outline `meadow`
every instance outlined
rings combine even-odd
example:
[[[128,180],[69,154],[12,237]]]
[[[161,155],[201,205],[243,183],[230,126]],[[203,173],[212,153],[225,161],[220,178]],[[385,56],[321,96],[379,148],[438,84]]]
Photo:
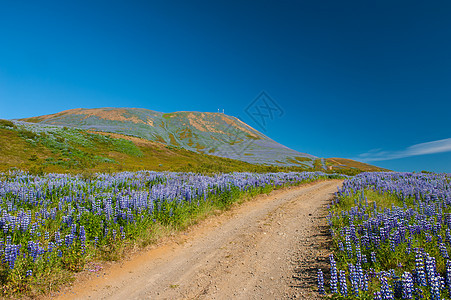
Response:
[[[318,285],[320,294],[327,294],[335,299],[451,299],[451,261],[450,257],[451,237],[451,174],[399,173],[389,173],[362,173],[345,181],[342,188],[338,190],[337,195],[329,210],[328,220],[334,250],[329,258],[330,270],[318,270]]]
[[[137,247],[144,247],[154,242],[167,233],[183,229],[210,214],[229,208],[232,204],[262,193],[268,193],[273,189],[337,176],[319,172],[259,173],[233,173],[208,176],[194,173],[140,171],[109,174],[99,173],[88,175],[51,174],[35,175],[21,171],[0,172],[0,281],[2,285],[1,296],[35,295],[54,291],[72,279],[74,273],[83,270],[87,263],[95,261],[116,260],[121,258],[127,250]]]

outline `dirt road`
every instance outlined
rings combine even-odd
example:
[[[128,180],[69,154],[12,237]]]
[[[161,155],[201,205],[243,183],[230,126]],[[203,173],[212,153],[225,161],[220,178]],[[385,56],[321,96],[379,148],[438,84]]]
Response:
[[[315,299],[316,271],[318,266],[324,265],[328,252],[325,215],[326,207],[341,181],[323,181],[276,191],[245,203],[219,216],[211,217],[173,240],[106,269],[101,274],[79,283],[59,297],[65,299],[288,299],[292,298]]]

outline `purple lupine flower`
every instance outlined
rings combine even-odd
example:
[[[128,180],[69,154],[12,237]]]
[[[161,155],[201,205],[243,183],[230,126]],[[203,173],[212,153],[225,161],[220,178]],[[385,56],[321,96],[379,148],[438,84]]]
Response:
[[[346,274],[344,270],[339,270],[339,279],[340,291],[341,295],[342,295],[346,297],[348,294],[347,284],[346,279]]]
[[[61,234],[59,231],[56,231],[55,234],[55,241],[58,246],[61,246],[62,245]]]
[[[396,243],[395,240],[395,233],[391,233],[389,237],[390,251],[395,252]]]
[[[451,232],[450,228],[447,228],[446,231],[446,241],[447,243],[451,243]],[[450,217],[448,213],[448,219],[449,217],[451,223],[451,217],[451,215]],[[448,226],[451,226],[451,224],[450,222],[449,224],[448,222]]]
[[[344,252],[345,251],[344,248],[342,241],[339,241],[338,246],[339,246],[339,250]]]
[[[69,234],[65,236],[65,244],[67,248],[70,248],[73,243],[73,242],[75,238],[76,237],[72,234]]]
[[[430,281],[431,297],[432,300],[439,300],[441,299],[440,294],[440,284],[439,277],[437,276],[433,276]]]
[[[383,299],[380,291],[375,291],[373,294],[373,300],[381,300]]]
[[[376,263],[377,259],[376,261],[376,253],[375,252],[371,252],[371,261],[373,264]]]
[[[446,263],[446,271],[445,280],[446,286],[448,290],[449,293],[451,293],[451,261],[449,260],[447,260]]]
[[[349,258],[352,258],[352,254],[353,254],[350,236],[347,234],[345,237],[345,241],[347,254]]]
[[[359,288],[362,289],[363,289],[363,281],[364,273],[361,264],[360,260],[358,260],[355,267],[355,272],[358,285]]]
[[[432,282],[436,282],[434,280],[436,276],[436,266],[435,259],[434,257],[430,257],[428,253],[426,253],[426,261],[425,265],[426,269],[427,281],[429,285],[432,285]]]
[[[354,296],[358,297],[359,293],[359,278],[356,269],[353,264],[349,264],[349,276],[351,284],[351,288],[353,292]]]
[[[121,238],[121,239],[125,239],[125,234],[123,226],[120,226]]]
[[[438,244],[440,245],[439,246],[440,252],[441,254],[444,259],[449,259],[449,257],[446,245],[442,242]]]
[[[336,264],[333,254],[329,255],[331,268],[330,270],[331,274],[330,284],[331,292],[333,293],[337,293],[338,291],[337,287],[338,281],[338,277]]]
[[[16,260],[20,252],[21,245],[20,244],[18,245],[12,244],[7,242],[4,253],[5,253],[5,259],[9,266],[9,269],[14,269]]]
[[[82,253],[84,254],[85,253],[86,243],[86,234],[84,226],[80,226],[80,230],[79,237],[81,244]]]
[[[412,251],[411,246],[411,242],[409,239],[407,245],[405,252],[408,256],[411,252]]]
[[[413,280],[412,275],[408,272],[404,272],[402,276],[402,295],[403,299],[412,299],[413,291]]]
[[[362,258],[362,256],[360,248],[358,244],[356,246],[355,244],[355,249],[357,262],[361,262]]]
[[[55,243],[51,242],[49,242],[48,247],[48,248],[47,252],[52,253],[53,249],[57,247],[56,246]]]
[[[427,284],[426,277],[424,269],[424,265],[422,256],[417,250],[415,261],[415,266],[416,283],[421,286],[426,286]]]
[[[364,254],[362,254],[362,263],[365,264],[367,263],[367,256]]]
[[[39,254],[39,243],[37,242],[29,241],[28,244],[27,248],[31,257],[33,258],[33,262],[35,262]]]
[[[368,289],[369,279],[367,274],[366,272],[363,276],[363,281],[362,279],[363,283],[362,290],[364,291],[368,291]]]
[[[324,283],[323,273],[321,269],[318,269],[317,276],[318,288],[319,294],[323,295],[325,294]]]
[[[381,279],[381,293],[382,299],[394,299],[394,295],[392,290],[388,282],[387,278],[384,276],[382,276]]]

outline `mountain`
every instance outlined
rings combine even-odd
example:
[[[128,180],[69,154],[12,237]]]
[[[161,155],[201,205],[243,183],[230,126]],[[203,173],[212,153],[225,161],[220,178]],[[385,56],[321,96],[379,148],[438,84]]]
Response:
[[[301,171],[300,167],[288,167],[255,165],[241,161],[202,154],[177,147],[130,136],[112,133],[95,133],[81,129],[0,119],[0,172],[6,171],[17,168],[39,174],[43,172],[64,173],[81,173],[131,171],[143,170],[197,172],[201,173],[236,172],[267,172],[290,171]]]
[[[9,161],[16,161],[16,164],[5,164],[4,166],[30,165],[23,159],[30,153],[38,153],[45,161],[46,165],[52,164],[72,168],[80,168],[87,163],[93,171],[102,167],[116,169],[121,168],[130,169],[149,168],[157,170],[196,170],[213,169],[219,171],[247,170],[260,171],[276,171],[287,167],[293,170],[324,170],[354,174],[361,171],[389,171],[378,167],[343,158],[322,158],[296,151],[276,142],[237,118],[220,113],[182,111],[170,113],[165,113],[139,108],[107,108],[87,109],[79,108],[63,111],[58,113],[5,122],[4,130],[13,128],[22,139],[18,145],[25,142],[43,146],[40,152],[35,149],[24,153],[19,159],[15,153],[5,152],[4,157],[8,156]],[[8,141],[15,133],[4,131],[0,138]],[[65,141],[64,145],[55,144],[55,140]],[[79,165],[65,166],[72,161]],[[275,167],[272,169],[264,169],[263,165]],[[95,155],[97,150],[92,149],[98,149],[102,155]],[[137,152],[145,154],[136,158]],[[107,142],[102,140],[111,139]]]
[[[323,161],[312,155],[296,151],[276,142],[235,117],[221,113],[199,112],[184,112],[165,113],[139,108],[107,108],[87,109],[79,108],[48,115],[22,119],[22,121],[84,129],[92,131],[117,133],[141,138],[201,153],[227,158],[235,159],[254,164],[260,164],[286,166],[297,166],[309,168],[314,166],[315,161],[325,165]]]

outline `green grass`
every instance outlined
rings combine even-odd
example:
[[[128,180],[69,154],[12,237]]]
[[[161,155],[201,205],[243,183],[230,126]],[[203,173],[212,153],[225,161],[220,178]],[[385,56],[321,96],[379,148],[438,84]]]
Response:
[[[138,157],[142,157],[143,155],[142,151],[132,142],[128,140],[122,139],[112,139],[112,144],[115,150],[122,153],[132,156]]]
[[[312,160],[312,159],[304,157],[293,157],[295,158],[291,158],[287,159],[288,162],[296,164],[302,166],[304,166],[303,162],[311,162]],[[318,166],[321,167],[321,165]]]
[[[311,158],[307,157],[301,157],[297,156],[295,157],[294,158],[294,159],[300,162],[311,162],[312,160]]]
[[[14,123],[13,122],[8,120],[0,119],[0,126],[5,127],[15,128],[16,127]]]
[[[162,118],[169,119],[175,115],[175,113],[166,113],[162,115],[164,117]]]
[[[82,170],[83,169],[93,169],[97,166],[106,163],[111,164],[115,163],[114,158],[110,157],[109,153],[114,152],[123,154],[133,157],[140,157],[143,155],[140,149],[132,142],[124,139],[115,139],[100,135],[88,133],[81,130],[64,128],[49,132],[42,132],[36,133],[21,127],[13,127],[2,125],[0,128],[0,133],[1,143],[5,145],[0,150],[0,170],[4,170],[15,167],[27,170],[40,172],[49,171]]]

